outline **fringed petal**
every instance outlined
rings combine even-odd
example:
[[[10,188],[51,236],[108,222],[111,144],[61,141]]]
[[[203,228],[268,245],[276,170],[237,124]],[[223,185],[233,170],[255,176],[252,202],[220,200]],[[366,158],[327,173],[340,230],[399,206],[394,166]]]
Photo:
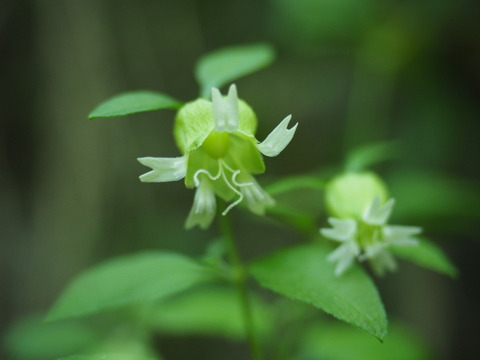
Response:
[[[363,219],[367,224],[374,225],[384,225],[389,217],[393,208],[395,201],[394,199],[389,199],[383,206],[379,197],[377,195],[374,199],[370,206],[366,210],[363,215]]]
[[[195,226],[198,226],[204,229],[208,228],[212,222],[215,216],[216,210],[216,201],[214,192],[209,180],[203,179],[200,183],[195,193],[194,202],[188,217],[185,224],[185,228],[189,229]]]
[[[271,157],[277,156],[289,143],[292,139],[295,133],[298,123],[289,129],[287,127],[292,117],[293,116],[289,115],[269,134],[265,140],[256,145],[260,152],[266,156]]]
[[[333,228],[324,228],[320,229],[321,234],[326,238],[341,242],[345,242],[349,241],[353,239],[356,233],[357,228],[357,224],[355,220],[351,219],[339,219],[331,217],[327,220]]]
[[[187,162],[188,158],[185,154],[185,156],[174,158],[164,158],[146,157],[137,159],[140,163],[153,169],[139,177],[142,182],[163,182],[176,181],[181,179],[185,177],[187,169]]]

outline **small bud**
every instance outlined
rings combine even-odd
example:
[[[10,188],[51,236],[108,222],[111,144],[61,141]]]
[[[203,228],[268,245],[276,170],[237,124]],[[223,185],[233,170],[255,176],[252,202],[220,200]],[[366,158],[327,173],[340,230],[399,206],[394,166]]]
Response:
[[[386,201],[388,196],[386,187],[382,180],[375,174],[367,172],[361,173],[347,173],[336,177],[327,184],[326,191],[326,204],[330,215],[337,218],[348,218],[361,219],[367,209],[375,198],[378,197],[382,203]]]
[[[325,238],[341,243],[328,257],[328,261],[336,262],[335,274],[339,276],[349,268],[355,259],[362,261],[368,261],[376,274],[381,275],[386,271],[391,271],[395,269],[396,264],[392,255],[388,252],[388,248],[394,246],[413,246],[417,244],[415,236],[421,232],[421,228],[408,226],[392,226],[387,223],[395,203],[394,199],[387,200],[387,192],[386,187],[381,179],[373,173],[346,173],[335,178],[327,185],[326,194],[326,203],[331,216],[328,221],[332,228],[323,228],[319,230]]]

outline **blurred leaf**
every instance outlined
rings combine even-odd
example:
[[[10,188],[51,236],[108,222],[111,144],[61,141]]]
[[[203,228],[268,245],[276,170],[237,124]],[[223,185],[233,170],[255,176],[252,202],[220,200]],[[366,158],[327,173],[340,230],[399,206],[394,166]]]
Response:
[[[445,174],[435,173],[423,171],[402,171],[395,173],[389,177],[389,181],[391,192],[397,201],[393,214],[395,217],[421,220],[427,218],[434,218],[438,224],[438,217],[443,217],[457,220],[461,219],[464,220],[469,218],[475,220],[480,216],[480,195],[478,183],[454,178]]]
[[[349,172],[361,171],[366,170],[373,165],[380,163],[384,161],[394,159],[400,157],[400,150],[397,142],[391,141],[389,142],[378,142],[372,143],[353,149],[347,156],[345,167],[346,171]]]
[[[149,111],[164,109],[176,109],[180,107],[182,103],[164,94],[150,91],[137,91],[120,94],[104,102],[94,109],[89,115],[89,119],[115,117]]]
[[[389,327],[389,331],[383,343],[377,342],[364,334],[353,329],[339,324],[321,324],[325,326],[316,326],[309,330],[305,337],[300,351],[301,355],[298,359],[307,360],[318,360],[322,359],[335,360],[419,360],[424,360],[429,358],[429,352],[423,342],[419,340],[417,335],[412,333],[407,329],[397,324],[393,324]]]
[[[299,300],[313,305],[341,320],[345,321],[362,329],[382,340],[386,334],[387,322],[384,308],[375,286],[369,277],[358,267],[354,267],[340,277],[334,275],[335,264],[326,261],[330,250],[324,246],[315,244],[296,247],[276,253],[251,265],[250,270],[254,278],[263,286],[292,299]]]
[[[419,242],[417,246],[409,246],[397,247],[393,246],[389,249],[397,256],[412,262],[420,266],[449,276],[455,278],[458,274],[456,267],[452,264],[443,251],[433,243],[423,239],[419,239]]]
[[[4,341],[7,352],[15,359],[30,360],[49,360],[64,356],[84,350],[92,346],[100,340],[101,336],[86,325],[78,322],[68,322],[44,323],[41,317],[30,317],[21,320],[14,324],[7,334]]]
[[[159,304],[151,319],[153,327],[160,330],[162,334],[185,335],[209,335],[242,340],[245,336],[245,326],[242,311],[237,292],[233,289],[216,287],[203,289],[181,294]],[[267,307],[257,298],[251,297],[252,305],[257,334],[268,334],[270,327],[271,315]]]
[[[113,353],[99,353],[101,354],[87,355],[76,355],[62,358],[57,360],[160,360],[160,358],[142,354],[135,354]]]
[[[146,252],[107,261],[79,275],[68,287],[48,314],[47,320],[52,320],[87,315],[107,310],[118,306],[149,302],[165,298],[182,291],[196,284],[205,282],[214,279],[214,274],[210,269],[200,265],[195,261],[183,255],[163,252]]]
[[[317,226],[316,223],[317,220],[316,216],[309,212],[302,211],[292,207],[276,202],[275,206],[268,209],[268,213],[276,217],[283,223],[288,224],[293,227],[304,232],[308,233]]]
[[[265,187],[265,190],[271,195],[276,195],[295,190],[306,189],[323,190],[325,186],[325,181],[319,177],[311,176],[299,175],[301,176],[294,176],[283,178]]]
[[[213,86],[219,88],[226,84],[263,68],[273,62],[275,55],[274,50],[270,45],[264,44],[249,45],[237,46],[225,48],[215,51],[204,56],[197,62],[195,72],[196,78],[201,87],[201,93],[203,97],[208,97]]]

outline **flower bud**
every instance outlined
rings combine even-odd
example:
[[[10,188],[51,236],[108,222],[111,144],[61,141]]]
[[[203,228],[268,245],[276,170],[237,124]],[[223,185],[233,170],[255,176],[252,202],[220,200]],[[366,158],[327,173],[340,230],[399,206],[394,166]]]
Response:
[[[342,219],[348,218],[361,219],[367,209],[377,196],[382,204],[388,199],[388,193],[385,185],[381,179],[373,173],[367,172],[361,173],[347,173],[337,176],[328,183],[326,189],[326,203],[329,214],[334,217]]]

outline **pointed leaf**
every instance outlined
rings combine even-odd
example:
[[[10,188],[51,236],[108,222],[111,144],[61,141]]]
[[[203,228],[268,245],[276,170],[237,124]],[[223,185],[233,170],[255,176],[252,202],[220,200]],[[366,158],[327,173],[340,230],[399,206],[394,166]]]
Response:
[[[115,117],[149,111],[164,109],[177,109],[183,104],[167,95],[160,93],[148,91],[134,91],[136,92],[131,92],[120,94],[104,102],[94,109],[89,115],[89,119]]]
[[[266,44],[257,44],[253,45],[249,45],[230,47],[226,48],[207,54],[198,61],[195,72],[196,78],[201,87],[201,93],[203,97],[208,97],[212,87],[220,88],[222,86],[237,79],[261,69],[267,66],[273,61],[275,56],[273,48]]]
[[[390,248],[392,253],[399,257],[412,262],[420,266],[449,276],[454,278],[458,275],[458,271],[454,265],[450,261],[443,251],[433,243],[424,239],[419,239],[418,245],[414,246],[403,246],[399,247],[393,246]]]
[[[214,279],[214,273],[208,268],[200,265],[195,261],[182,255],[163,252],[147,252],[115,259],[103,263],[79,275],[69,286],[48,314],[47,320],[55,320],[65,318],[82,316],[100,312],[120,306],[132,304],[149,302],[165,298],[182,291],[196,284]]]
[[[319,177],[310,175],[299,175],[295,176],[285,177],[269,185],[265,186],[265,190],[272,195],[276,195],[297,190],[308,189],[319,190],[323,190],[325,187],[325,180]]]
[[[345,321],[362,329],[382,340],[386,334],[387,322],[384,308],[375,286],[369,277],[359,267],[353,267],[340,277],[334,276],[335,265],[327,261],[330,249],[322,245],[313,244],[297,247],[282,251],[254,263],[250,268],[251,274],[261,285],[287,297],[308,303],[317,307],[339,319]]]
[[[151,323],[155,329],[160,330],[162,334],[183,335],[208,335],[233,339],[244,339],[246,335],[242,309],[238,298],[238,294],[233,288],[209,287],[180,294],[160,303],[156,308],[151,318]],[[266,335],[271,329],[271,314],[267,306],[256,297],[252,297],[251,302],[256,333],[260,335]]]
[[[15,322],[6,335],[4,339],[5,348],[11,357],[15,359],[35,360],[42,359],[53,359],[84,351],[100,343],[102,336],[99,331],[77,320],[73,321],[65,321],[50,323],[43,322],[43,316],[31,316]]]
[[[401,360],[405,359],[414,360],[422,360],[430,358],[428,348],[418,335],[403,326],[396,324],[389,325],[389,331],[383,343],[379,343],[365,334],[349,327],[339,324],[323,324],[315,326],[308,331],[303,339],[301,350],[301,359],[358,360]]]
[[[76,355],[62,358],[57,360],[160,360],[160,358],[142,354],[117,353],[99,353],[101,354],[81,355]]]
[[[385,161],[395,159],[401,157],[401,150],[398,143],[394,141],[387,142],[376,142],[367,144],[354,149],[347,155],[345,170],[349,172],[363,171],[367,170],[372,166]]]

